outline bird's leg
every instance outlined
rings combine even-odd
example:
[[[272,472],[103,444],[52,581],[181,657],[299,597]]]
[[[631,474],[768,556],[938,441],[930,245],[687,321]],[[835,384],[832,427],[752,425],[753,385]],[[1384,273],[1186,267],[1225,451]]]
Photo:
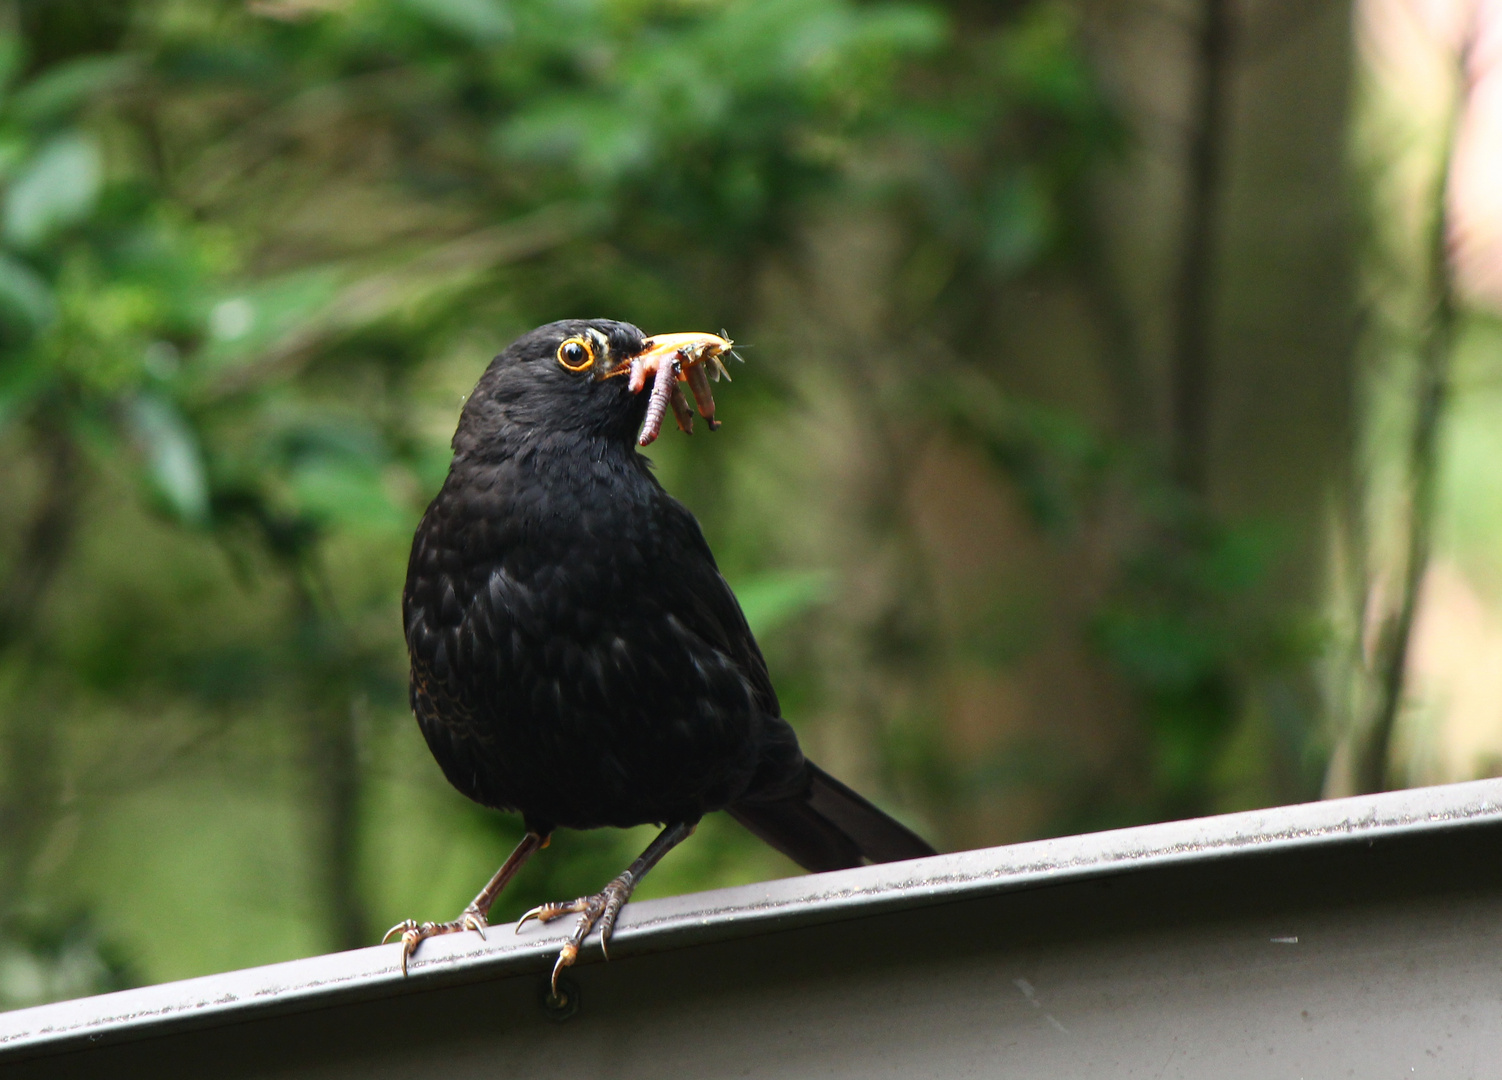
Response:
[[[527,912],[517,924],[518,933],[524,923],[534,918],[545,923],[571,913],[580,914],[574,931],[561,950],[552,973],[552,990],[556,997],[558,979],[562,969],[573,964],[584,941],[595,926],[599,927],[602,950],[608,960],[608,942],[620,911],[641,879],[666,853],[693,833],[698,823],[680,823],[668,824],[626,871],[608,883],[600,893],[566,903],[541,905]]]
[[[415,920],[407,919],[393,926],[382,939],[383,944],[399,933],[402,946],[402,973],[406,976],[408,961],[422,941],[429,937],[473,929],[483,938],[490,910],[500,893],[531,855],[548,844],[548,836],[529,831],[488,883],[455,920],[443,923],[426,922],[419,924]]]

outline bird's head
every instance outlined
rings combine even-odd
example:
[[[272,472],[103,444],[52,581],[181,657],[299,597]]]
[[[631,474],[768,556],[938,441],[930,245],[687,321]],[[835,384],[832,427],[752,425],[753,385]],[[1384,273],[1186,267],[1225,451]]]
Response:
[[[694,384],[703,382],[703,369],[731,350],[732,342],[714,334],[692,333],[649,336],[631,324],[609,320],[559,320],[522,335],[493,360],[467,400],[454,439],[455,452],[478,451],[496,442],[554,433],[579,433],[633,441],[644,423],[655,375],[666,365],[675,365],[673,375]],[[699,400],[701,413],[712,420],[714,402]]]

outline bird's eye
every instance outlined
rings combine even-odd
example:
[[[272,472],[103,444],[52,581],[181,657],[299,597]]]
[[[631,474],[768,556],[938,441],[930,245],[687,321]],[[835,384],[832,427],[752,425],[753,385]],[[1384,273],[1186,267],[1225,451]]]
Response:
[[[583,338],[571,338],[560,345],[556,355],[560,363],[566,369],[572,372],[579,372],[588,369],[594,362],[594,354],[592,344]]]

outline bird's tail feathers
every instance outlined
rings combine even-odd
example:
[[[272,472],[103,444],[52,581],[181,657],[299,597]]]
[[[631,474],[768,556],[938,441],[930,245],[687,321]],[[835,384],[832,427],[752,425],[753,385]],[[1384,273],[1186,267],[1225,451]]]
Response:
[[[810,785],[799,794],[775,800],[739,803],[729,808],[729,813],[749,831],[808,870],[818,872],[856,867],[867,861],[875,863],[900,861],[937,854],[925,840],[809,761]]]

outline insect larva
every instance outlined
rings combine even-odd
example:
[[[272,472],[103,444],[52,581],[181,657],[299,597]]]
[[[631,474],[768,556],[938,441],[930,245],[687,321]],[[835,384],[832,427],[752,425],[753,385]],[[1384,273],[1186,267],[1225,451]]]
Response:
[[[693,434],[693,412],[679,385],[675,383],[670,398],[670,402],[679,430],[686,434]],[[700,370],[696,368],[689,371]]]
[[[715,405],[705,365],[701,364],[686,369],[685,377],[699,412],[706,420],[710,430],[716,430],[720,424],[714,419]]]

